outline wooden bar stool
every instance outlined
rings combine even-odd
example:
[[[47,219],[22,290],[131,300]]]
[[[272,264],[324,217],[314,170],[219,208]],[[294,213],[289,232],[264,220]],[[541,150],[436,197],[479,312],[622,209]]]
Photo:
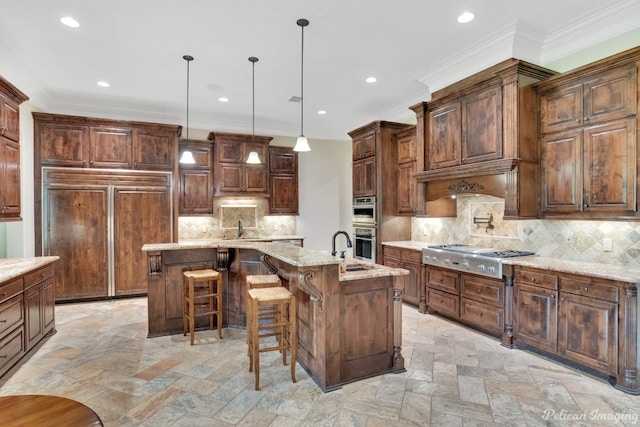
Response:
[[[183,274],[183,331],[185,336],[189,330],[191,346],[194,344],[195,318],[200,317],[209,316],[209,325],[210,329],[214,330],[214,314],[216,318],[219,338],[222,339],[222,274],[212,269],[185,271]]]
[[[259,353],[273,351],[282,351],[283,365],[286,365],[286,353],[288,349],[291,354],[291,378],[295,384],[296,345],[297,341],[296,332],[296,314],[295,297],[290,291],[283,287],[269,287],[248,290],[247,312],[251,314],[247,316],[249,322],[247,328],[249,354],[250,364],[249,371],[255,371],[255,389],[259,391],[259,376],[260,370]],[[275,306],[279,307],[271,322],[260,322],[259,317],[260,307],[271,307]],[[260,348],[260,338],[275,337],[277,344]]]
[[[272,287],[278,287],[282,286],[282,282],[277,274],[267,274],[263,275],[246,275],[246,286],[247,290],[252,289]],[[261,306],[258,317],[259,320],[269,320],[273,319],[278,308],[277,306]],[[247,309],[247,327],[249,323],[250,310]],[[247,307],[248,305],[248,292],[247,295]]]

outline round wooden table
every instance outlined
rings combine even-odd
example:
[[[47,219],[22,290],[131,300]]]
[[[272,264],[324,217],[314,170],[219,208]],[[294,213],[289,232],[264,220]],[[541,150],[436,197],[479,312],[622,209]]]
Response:
[[[0,423],[3,427],[16,426],[37,426],[41,427],[52,426],[78,427],[93,426],[103,426],[102,422],[95,412],[83,404],[73,400],[57,396],[39,395],[16,395],[14,396],[0,396]]]

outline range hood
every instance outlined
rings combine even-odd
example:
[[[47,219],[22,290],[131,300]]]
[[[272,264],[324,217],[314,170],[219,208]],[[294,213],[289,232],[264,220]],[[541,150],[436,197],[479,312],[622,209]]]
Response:
[[[537,165],[533,162],[516,159],[502,159],[462,165],[452,168],[448,168],[419,172],[413,175],[419,183],[425,184],[425,202],[429,204],[443,199],[461,195],[489,195],[505,199],[504,219],[537,218],[538,208]]]

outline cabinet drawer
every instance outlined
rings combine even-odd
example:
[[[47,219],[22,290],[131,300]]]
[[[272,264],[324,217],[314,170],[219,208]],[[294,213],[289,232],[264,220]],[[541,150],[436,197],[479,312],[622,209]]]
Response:
[[[502,281],[467,275],[461,275],[461,288],[460,293],[463,297],[499,307],[504,307],[504,285]]]
[[[453,293],[457,295],[459,294],[459,288],[458,279],[459,275],[457,273],[444,270],[429,268],[428,273],[428,286],[432,286],[445,291]]]
[[[1,303],[10,298],[23,291],[23,282],[22,278],[3,284],[0,288],[0,303]]]
[[[24,319],[23,298],[23,294],[21,293],[16,295],[10,299],[0,304],[0,335],[1,337],[4,333],[18,325],[22,324]]]
[[[54,268],[52,264],[29,274],[24,277],[24,288],[25,290],[34,285],[54,275]]]
[[[528,284],[547,288],[552,289],[557,289],[557,278],[556,276],[533,271],[527,270],[516,269],[514,275],[514,281],[518,283]]]
[[[422,257],[422,255],[420,251],[412,251],[408,250],[410,251],[403,251],[402,254],[402,259],[404,262],[421,263]]]
[[[0,340],[0,377],[15,364],[25,353],[25,347],[24,332],[23,328],[19,327],[4,338]]]
[[[491,332],[498,335],[502,334],[504,327],[504,309],[498,308],[462,298],[460,309],[460,318],[467,322],[471,325]]]
[[[569,279],[561,277],[560,280],[560,291],[609,301],[616,302],[618,301],[618,288],[615,286],[602,283],[597,283],[591,282],[589,278],[585,278],[585,280],[579,280]]]
[[[395,258],[399,260],[401,259],[401,251],[400,249],[388,246],[384,246],[384,257]]]
[[[451,316],[458,317],[459,313],[459,296],[451,294],[434,289],[428,289],[427,294],[428,308],[431,310],[436,311],[442,314],[446,314]]]

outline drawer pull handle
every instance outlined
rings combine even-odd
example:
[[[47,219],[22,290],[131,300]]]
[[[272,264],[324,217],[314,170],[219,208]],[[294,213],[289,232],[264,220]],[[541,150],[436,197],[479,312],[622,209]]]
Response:
[[[550,294],[550,298],[554,299],[555,297],[556,296],[552,294],[551,296]]]
[[[587,292],[588,292],[589,288],[588,287],[584,287],[584,291]]]
[[[4,293],[0,294],[0,298],[3,298],[7,296],[8,294],[6,292],[2,292]]]
[[[6,355],[0,355],[0,359],[5,359],[9,356]]]
[[[8,320],[6,319],[2,319],[4,320],[0,320],[0,323],[7,323]]]

